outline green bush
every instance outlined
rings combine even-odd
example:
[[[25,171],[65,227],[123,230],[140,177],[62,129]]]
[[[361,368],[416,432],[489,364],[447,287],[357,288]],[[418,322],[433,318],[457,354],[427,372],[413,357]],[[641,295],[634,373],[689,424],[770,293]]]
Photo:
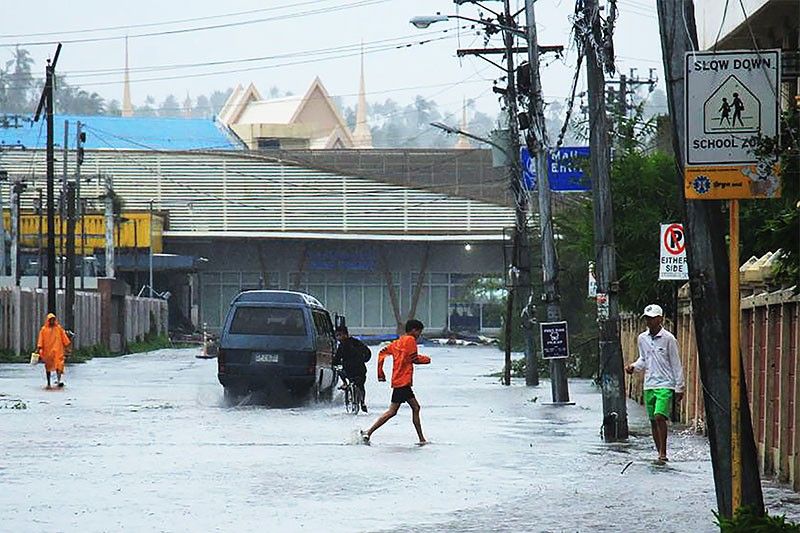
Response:
[[[800,525],[791,522],[787,522],[784,515],[778,516],[770,516],[765,512],[762,516],[749,507],[741,507],[737,509],[732,518],[728,518],[721,516],[715,512],[716,523],[719,527],[721,533],[800,533]]]

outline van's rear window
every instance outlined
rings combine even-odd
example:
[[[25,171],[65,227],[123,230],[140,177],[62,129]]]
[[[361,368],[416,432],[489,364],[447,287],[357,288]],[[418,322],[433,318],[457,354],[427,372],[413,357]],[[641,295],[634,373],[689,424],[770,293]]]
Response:
[[[230,334],[257,335],[271,335],[302,336],[306,335],[304,316],[302,309],[292,308],[262,307],[238,307],[235,312],[230,329]]]

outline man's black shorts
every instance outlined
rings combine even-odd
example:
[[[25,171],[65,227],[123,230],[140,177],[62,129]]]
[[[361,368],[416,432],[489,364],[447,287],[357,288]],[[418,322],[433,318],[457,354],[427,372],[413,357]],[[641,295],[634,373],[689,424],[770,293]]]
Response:
[[[415,396],[411,386],[404,386],[406,387],[394,388],[393,390],[391,399],[391,403],[401,404],[415,398]]]

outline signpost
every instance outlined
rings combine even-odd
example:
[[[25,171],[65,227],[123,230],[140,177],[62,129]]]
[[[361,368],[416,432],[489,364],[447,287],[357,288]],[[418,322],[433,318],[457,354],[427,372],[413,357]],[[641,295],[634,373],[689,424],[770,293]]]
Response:
[[[678,223],[662,224],[660,232],[660,247],[659,280],[688,280],[688,268],[686,254],[685,232],[682,224]]]
[[[563,359],[569,357],[568,334],[568,328],[566,320],[557,322],[540,323],[540,327],[542,354],[542,359]]]
[[[774,198],[780,195],[779,168],[775,159],[759,159],[755,153],[760,137],[776,137],[778,132],[780,73],[780,50],[744,51],[723,52],[690,52],[685,55],[686,105],[686,147],[685,190],[687,199],[719,199]]]
[[[560,192],[584,192],[591,191],[591,183],[581,167],[583,161],[588,161],[589,155],[589,146],[580,146],[578,147],[561,147],[554,153],[548,153],[548,177],[551,191]],[[535,161],[530,155],[525,145],[519,149],[523,172],[523,182],[526,190],[534,190],[536,185],[536,166]]]
[[[742,50],[721,52],[687,52],[685,58],[685,161],[685,195],[687,199],[730,200],[729,216],[730,326],[731,459],[732,512],[740,508],[742,495],[742,471],[740,414],[741,394],[739,257],[739,199],[775,198],[780,196],[780,169],[776,158],[759,158],[756,152],[761,137],[777,138],[779,131],[780,50]]]

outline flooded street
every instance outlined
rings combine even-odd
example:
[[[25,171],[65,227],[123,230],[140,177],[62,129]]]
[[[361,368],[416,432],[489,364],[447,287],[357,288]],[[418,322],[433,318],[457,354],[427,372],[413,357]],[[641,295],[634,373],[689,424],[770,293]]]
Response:
[[[575,406],[558,408],[541,404],[550,398],[549,382],[535,389],[517,385],[505,389],[489,374],[501,368],[502,352],[489,348],[426,348],[434,362],[416,370],[414,387],[422,407],[422,423],[431,445],[417,448],[408,407],[373,436],[373,446],[360,446],[358,436],[388,404],[391,389],[375,380],[375,356],[369,364],[367,388],[368,415],[347,415],[339,397],[331,404],[281,409],[253,406],[224,407],[214,360],[195,359],[196,350],[168,350],[113,359],[100,359],[68,368],[66,390],[44,391],[42,369],[21,365],[0,365],[0,529],[4,531],[395,531],[716,531],[711,510],[716,506],[706,440],[687,434],[670,435],[670,467],[651,467],[654,451],[642,410],[630,403],[632,429],[637,433],[628,445],[605,446],[600,442],[601,398],[589,381],[569,382]],[[794,493],[772,487],[766,494],[769,509],[800,517]],[[27,409],[13,409],[19,399]]]

